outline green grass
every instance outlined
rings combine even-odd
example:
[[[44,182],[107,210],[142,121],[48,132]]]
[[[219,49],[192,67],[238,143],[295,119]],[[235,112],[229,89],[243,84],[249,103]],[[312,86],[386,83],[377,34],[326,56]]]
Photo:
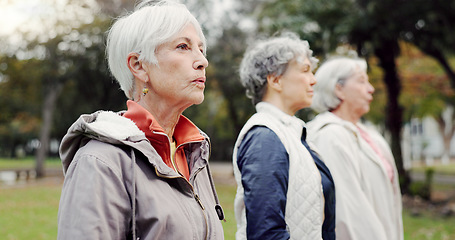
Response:
[[[35,166],[35,161],[34,157],[25,157],[27,158],[16,159],[4,158],[0,158],[0,170],[5,169],[27,168],[34,168]],[[61,162],[59,158],[48,158],[45,162],[45,167],[57,168],[61,168],[62,166]]]
[[[220,202],[220,203],[223,208],[225,215],[226,222],[222,222],[224,230],[224,233],[225,239],[235,239],[236,226],[236,222],[234,212],[234,200],[236,191],[236,187],[235,186],[225,185],[219,185],[219,183],[216,187],[217,192]]]
[[[416,217],[411,215],[409,210],[404,210],[403,214],[404,234],[404,239],[414,240],[424,240],[428,239],[441,240],[450,240],[455,239],[455,217],[446,218],[435,216],[429,212],[425,212],[421,215]]]
[[[60,179],[53,181],[44,181],[16,187],[5,187],[0,185],[0,235],[2,240],[43,239],[56,239],[57,235],[57,222],[58,204],[60,197],[62,182]],[[433,239],[438,240],[455,239],[455,217],[442,218],[424,210],[420,216],[411,216],[410,211],[405,209],[403,213],[403,219],[405,234],[405,240],[422,240]],[[217,190],[219,198],[225,213],[226,220],[223,224],[225,239],[229,240],[235,239],[236,223],[234,213],[233,204],[235,195],[236,187],[231,185],[217,184]],[[18,160],[0,159],[0,169],[15,168],[34,168],[34,158],[29,158]],[[62,163],[57,159],[51,159],[46,162],[46,167],[51,167],[60,168]],[[454,186],[444,186],[444,189],[454,189]],[[447,169],[447,165],[443,168]]]
[[[4,188],[0,189],[0,235],[2,239],[9,240],[34,239],[41,240],[56,239],[57,235],[57,220],[58,204],[61,190],[61,186],[56,184],[50,185],[40,185],[36,187]]]
[[[0,236],[6,240],[37,239],[56,239],[57,233],[57,221],[58,203],[60,196],[61,186],[61,182],[57,182],[32,185],[24,187],[10,188],[0,188]],[[438,240],[451,239],[455,239],[455,217],[445,218],[438,217],[425,212],[421,215],[417,217],[413,217],[406,209],[403,214],[403,218],[405,233],[405,239],[420,240],[433,239]],[[225,239],[229,240],[234,239],[236,226],[233,208],[233,202],[235,194],[235,186],[225,185],[217,185],[217,191],[222,205],[225,212],[227,221],[222,223],[224,228]]]
[[[431,168],[433,169],[435,173],[446,175],[455,175],[455,165],[454,161],[450,161],[452,162],[446,165],[438,164],[433,165],[435,166],[426,166],[424,165],[412,167],[411,171],[424,173],[427,169]]]

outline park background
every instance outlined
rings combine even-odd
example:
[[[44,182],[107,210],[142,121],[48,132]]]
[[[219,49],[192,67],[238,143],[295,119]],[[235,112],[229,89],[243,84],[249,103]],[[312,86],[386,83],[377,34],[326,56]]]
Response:
[[[376,90],[370,112],[362,120],[376,127],[390,143],[399,171],[404,204],[405,239],[455,239],[455,150],[453,138],[455,130],[454,98],[455,80],[455,0],[183,0],[202,25],[208,41],[207,57],[209,61],[204,104],[188,108],[184,113],[212,138],[212,161],[218,192],[227,213],[228,222],[224,223],[226,239],[234,239],[235,223],[232,208],[235,191],[230,160],[235,139],[243,124],[255,111],[239,82],[238,67],[245,50],[254,39],[270,36],[277,32],[289,30],[298,33],[302,39],[308,40],[315,56],[322,62],[331,55],[357,55],[366,59],[369,64],[368,75]],[[135,6],[133,0],[0,0],[0,235],[2,239],[55,239],[57,230],[56,220],[63,177],[58,156],[58,144],[68,128],[80,115],[102,109],[116,111],[125,109],[126,98],[108,71],[105,59],[105,33],[115,17],[124,14]],[[311,120],[315,113],[307,109],[296,114],[305,121]]]

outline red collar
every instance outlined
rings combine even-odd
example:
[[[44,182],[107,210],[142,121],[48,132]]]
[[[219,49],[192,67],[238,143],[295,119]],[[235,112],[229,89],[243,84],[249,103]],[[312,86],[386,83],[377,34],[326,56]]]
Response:
[[[165,164],[172,168],[171,157],[169,156],[170,150],[170,142],[163,129],[150,112],[134,101],[128,100],[127,105],[128,110],[123,115],[123,116],[132,120],[140,130],[144,132],[147,138],[163,160]],[[199,129],[188,119],[182,115],[181,115],[175,128],[173,137],[176,143],[176,148],[182,144],[195,141],[202,141],[204,138],[199,131]],[[189,177],[189,171],[184,154],[177,149],[176,158],[175,160],[179,171],[188,179]]]
[[[156,120],[153,115],[140,105],[134,101],[128,100],[127,103],[128,110],[125,112],[123,116],[132,120],[137,125],[139,129],[145,133],[148,138],[156,136],[153,132],[159,132],[164,134],[164,130]],[[185,143],[193,141],[200,141],[205,138],[200,134],[199,130],[189,119],[182,115],[181,115],[177,124],[175,128],[173,137],[176,142],[176,146]]]

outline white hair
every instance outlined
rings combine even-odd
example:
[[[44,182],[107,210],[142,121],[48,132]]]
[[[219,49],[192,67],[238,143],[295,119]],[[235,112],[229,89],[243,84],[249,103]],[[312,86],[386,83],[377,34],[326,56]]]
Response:
[[[337,84],[343,86],[346,80],[354,74],[356,67],[360,67],[360,69],[366,72],[367,68],[367,64],[365,60],[360,58],[338,57],[334,57],[325,61],[318,69],[315,74],[315,77],[317,82],[314,86],[314,94],[311,108],[318,112],[330,111],[337,108],[341,101],[335,94],[335,88]]]
[[[316,67],[318,60],[312,56],[312,52],[307,41],[301,40],[297,34],[290,32],[285,32],[280,36],[258,41],[248,49],[243,58],[239,68],[241,84],[246,88],[246,96],[252,99],[254,105],[261,101],[265,92],[265,87],[267,83],[267,76],[271,75],[280,76],[285,73],[288,65],[291,60],[304,61],[305,57],[309,59],[312,69]]]
[[[199,23],[183,4],[167,0],[155,1],[157,0],[145,0],[138,4],[133,11],[117,19],[108,32],[107,41],[106,52],[110,71],[117,81],[127,97],[131,99],[134,88],[134,77],[127,65],[127,56],[131,53],[136,53],[140,54],[139,60],[158,65],[155,53],[157,47],[162,44],[168,41],[190,23],[193,24],[203,44],[204,53],[206,49],[206,40]]]

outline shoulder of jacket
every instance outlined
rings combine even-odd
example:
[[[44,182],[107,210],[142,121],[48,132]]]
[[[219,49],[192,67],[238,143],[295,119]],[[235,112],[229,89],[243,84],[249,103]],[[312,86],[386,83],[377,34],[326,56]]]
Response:
[[[127,159],[131,159],[130,154],[128,154],[128,150],[123,148],[128,146],[115,145],[92,139],[84,146],[78,149],[78,150],[68,167],[74,163],[80,165],[81,161],[85,161],[84,166],[94,166],[94,164],[101,166],[104,166],[115,174],[120,179],[122,175],[122,169],[126,166],[131,165],[131,161],[127,161]],[[100,163],[101,165],[97,164]]]
[[[312,133],[316,135],[323,135],[329,137],[335,136],[344,137],[355,136],[357,135],[356,131],[342,124],[338,123],[327,123],[323,125],[322,125],[316,130]]]

